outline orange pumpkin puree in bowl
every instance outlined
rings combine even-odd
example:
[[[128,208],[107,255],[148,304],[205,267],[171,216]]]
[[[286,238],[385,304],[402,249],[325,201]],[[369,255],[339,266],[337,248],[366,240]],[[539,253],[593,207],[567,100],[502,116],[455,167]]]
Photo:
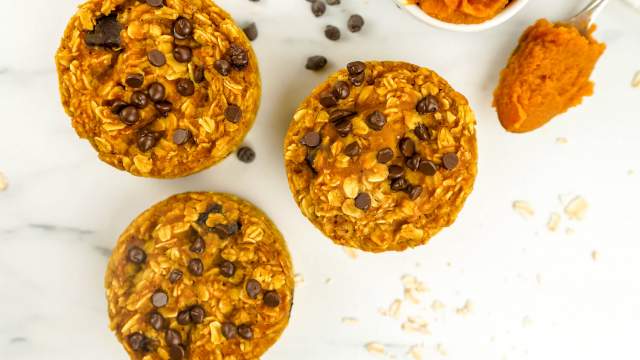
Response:
[[[512,0],[410,0],[409,2],[420,6],[422,10],[430,16],[445,22],[460,24],[476,24],[481,23],[493,18],[507,7]]]
[[[594,84],[589,78],[599,58],[607,47],[592,37],[594,25],[587,36],[583,36],[576,28],[566,25],[552,23],[542,18],[526,30],[522,36],[519,44],[501,75],[499,84],[495,91],[493,104],[497,111],[501,123],[507,131],[519,133],[531,131],[544,125],[554,117],[581,103],[583,97],[593,95]]]

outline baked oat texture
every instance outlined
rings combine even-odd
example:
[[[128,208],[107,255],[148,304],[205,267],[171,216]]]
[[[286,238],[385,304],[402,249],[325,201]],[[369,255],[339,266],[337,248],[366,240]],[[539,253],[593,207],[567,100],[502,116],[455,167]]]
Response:
[[[292,305],[294,286],[292,265],[286,245],[279,231],[262,212],[247,202],[230,195],[211,193],[187,193],[174,196],[153,206],[133,221],[120,237],[111,257],[105,279],[111,327],[132,359],[155,360],[204,359],[231,360],[257,359],[276,341],[287,325]]]
[[[296,111],[285,140],[285,162],[290,188],[297,203],[306,217],[327,236],[338,244],[373,252],[398,251],[424,244],[441,229],[452,224],[472,189],[477,171],[477,151],[474,115],[465,98],[434,72],[411,64],[399,62],[353,62],[317,87]]]
[[[62,103],[80,137],[89,140],[104,162],[139,176],[163,178],[181,177],[203,170],[222,160],[238,146],[252,125],[259,105],[261,87],[257,60],[248,39],[227,13],[209,0],[166,0],[159,7],[148,5],[163,1],[125,0],[90,0],[81,5],[68,24],[56,57]],[[136,91],[145,92],[149,101],[150,85],[157,82],[166,88],[165,97],[138,110],[138,117],[130,111],[123,114],[121,102],[130,104]],[[180,28],[188,36],[175,36],[174,25],[179,19],[187,19],[192,27]],[[142,86],[133,88],[127,84],[127,77],[131,75],[144,75]],[[155,62],[164,65],[154,66],[147,57],[156,49]],[[224,113],[233,104],[241,110]],[[182,80],[182,93],[193,95],[182,95],[177,88]],[[224,66],[215,63],[225,60]],[[112,34],[119,31],[119,39]],[[177,59],[173,51],[179,51]]]

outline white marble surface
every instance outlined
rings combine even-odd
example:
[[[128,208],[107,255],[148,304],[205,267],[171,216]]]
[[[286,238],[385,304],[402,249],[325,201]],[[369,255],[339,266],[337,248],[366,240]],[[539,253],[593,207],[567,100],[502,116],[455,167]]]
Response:
[[[59,103],[53,57],[67,19],[73,12],[78,0],[3,0],[0,54],[0,169],[9,179],[9,188],[0,194],[0,360],[64,359],[123,360],[126,355],[108,328],[102,278],[110,247],[131,219],[152,204],[172,194],[189,190],[229,191],[249,199],[270,214],[288,240],[297,270],[306,278],[296,291],[296,303],[289,328],[264,359],[352,360],[373,358],[362,345],[372,340],[386,345],[389,354],[401,359],[411,344],[424,344],[425,359],[440,359],[437,344],[447,351],[449,359],[640,359],[637,328],[640,321],[640,237],[638,229],[640,194],[640,89],[630,88],[631,77],[640,67],[640,15],[623,3],[615,0],[602,15],[597,36],[609,45],[595,73],[596,96],[539,131],[519,136],[503,132],[489,103],[498,72],[523,28],[539,17],[563,19],[584,5],[584,0],[534,0],[508,24],[481,34],[455,34],[428,28],[409,17],[388,0],[342,0],[342,7],[331,7],[322,19],[312,17],[304,0],[219,0],[241,24],[255,19],[261,33],[254,45],[261,61],[265,94],[257,123],[247,140],[258,152],[258,162],[245,166],[232,157],[217,167],[185,179],[164,181],[135,178],[101,163],[87,142],[78,140]],[[282,139],[292,111],[313,86],[332,70],[352,59],[402,59],[436,69],[470,99],[479,119],[480,172],[476,187],[457,223],[421,248],[403,253],[358,256],[355,261],[322,236],[301,216],[289,194],[281,154]],[[377,311],[402,295],[401,275],[414,273],[430,287],[421,305],[403,308],[402,317],[421,314],[430,324],[430,335],[405,334],[398,321],[380,316]],[[561,211],[560,194],[583,195],[591,205],[583,222],[563,220],[559,233],[550,233],[544,225],[551,211]],[[324,24],[344,24],[350,12],[363,13],[368,24],[361,34],[345,33],[340,43],[332,43],[322,37]],[[307,55],[327,54],[332,64],[326,72],[316,75],[302,68]],[[511,211],[512,200],[529,200],[537,214],[526,221]],[[466,317],[454,312],[469,298],[474,308]],[[357,326],[340,323],[344,315],[359,318]],[[447,306],[437,313],[429,305],[436,298]],[[568,144],[556,144],[557,137],[567,137]]]

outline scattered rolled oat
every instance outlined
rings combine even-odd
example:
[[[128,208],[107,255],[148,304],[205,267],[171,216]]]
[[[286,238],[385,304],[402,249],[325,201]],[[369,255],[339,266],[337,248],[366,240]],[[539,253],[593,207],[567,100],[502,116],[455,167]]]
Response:
[[[419,333],[425,335],[429,335],[430,333],[428,328],[428,324],[426,320],[416,317],[409,317],[406,321],[402,323],[401,327],[403,331],[408,332]]]
[[[409,355],[410,356],[412,360],[423,360],[423,346],[421,345],[414,345],[409,348],[407,355]]]
[[[8,185],[8,181],[5,175],[1,172],[0,173],[0,191],[3,191],[7,189]]]
[[[379,355],[384,355],[386,351],[384,345],[381,344],[377,342],[370,342],[365,345],[366,349],[369,353]]]
[[[294,281],[296,285],[302,284],[304,282],[304,278],[302,274],[298,273],[297,272],[294,276]]]
[[[344,246],[342,248],[345,253],[349,258],[353,259],[357,259],[358,255],[357,250],[353,248]]]
[[[513,202],[512,207],[514,211],[524,218],[529,218],[534,216],[535,212],[532,207],[528,202],[519,200]]]
[[[631,83],[632,87],[636,88],[640,88],[640,71],[637,71],[634,76]]]
[[[584,198],[577,196],[570,201],[566,206],[564,210],[565,214],[572,220],[583,220],[585,216],[589,206],[588,202]]]
[[[445,304],[440,301],[436,299],[435,301],[434,299],[431,305],[431,309],[436,312],[444,310],[446,306],[445,305]]]
[[[554,232],[558,230],[561,221],[561,217],[559,213],[553,212],[551,214],[547,223],[547,226],[548,230]]]
[[[348,325],[355,325],[359,323],[359,321],[357,318],[353,317],[343,317],[341,320],[342,323]]]
[[[442,343],[438,343],[435,348],[438,353],[442,356],[447,356],[448,354]]]
[[[471,314],[474,308],[473,304],[469,298],[461,308],[456,309],[456,314],[463,316],[467,316],[467,315]]]
[[[389,305],[388,309],[381,309],[379,312],[381,315],[390,317],[398,320],[402,305],[402,300],[398,299],[396,299]]]

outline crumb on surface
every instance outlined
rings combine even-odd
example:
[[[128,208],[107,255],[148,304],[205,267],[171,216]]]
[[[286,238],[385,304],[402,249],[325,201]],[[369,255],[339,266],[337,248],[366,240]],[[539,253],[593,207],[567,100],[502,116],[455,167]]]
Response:
[[[377,342],[370,342],[366,344],[365,343],[365,347],[368,352],[372,354],[383,355],[384,355],[386,351],[384,345],[381,344]]]
[[[456,309],[456,313],[457,315],[466,316],[472,313],[474,308],[474,306],[471,300],[467,299],[463,306],[459,308]]]
[[[559,227],[561,222],[561,215],[555,212],[552,212],[547,223],[547,227],[549,231],[553,232],[557,231]]]
[[[524,218],[530,218],[534,216],[535,212],[530,203],[520,200],[518,200],[513,202],[512,207],[514,211]]]
[[[567,204],[564,210],[565,214],[567,215],[569,219],[574,220],[583,220],[585,217],[589,207],[588,202],[584,198],[580,196],[576,196]]]

